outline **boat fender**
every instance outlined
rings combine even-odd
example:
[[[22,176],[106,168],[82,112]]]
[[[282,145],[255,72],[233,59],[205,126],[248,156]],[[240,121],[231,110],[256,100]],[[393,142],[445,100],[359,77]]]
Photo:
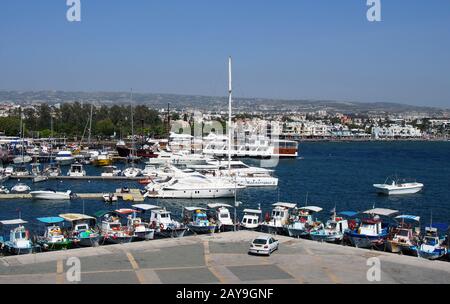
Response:
[[[159,226],[161,230],[164,230],[165,227],[163,223],[159,223],[161,224]]]

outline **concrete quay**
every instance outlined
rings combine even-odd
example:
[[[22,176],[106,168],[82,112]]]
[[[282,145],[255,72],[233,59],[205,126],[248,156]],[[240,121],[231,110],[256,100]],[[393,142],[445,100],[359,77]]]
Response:
[[[242,283],[275,284],[292,283],[297,284],[320,283],[330,284],[353,283],[357,284],[366,283],[426,283],[430,284],[443,283],[450,283],[450,262],[430,261],[418,258],[336,245],[278,236],[280,248],[269,257],[247,255],[248,242],[261,233],[246,231],[210,234],[193,236],[176,239],[164,239],[120,245],[113,245],[37,254],[4,257],[0,258],[0,283],[46,283],[55,284],[74,283],[66,278],[71,266],[66,264],[69,258],[76,257],[80,259],[81,280],[75,283],[88,284],[93,283],[128,284],[134,283],[149,284],[165,284]],[[367,274],[372,265],[367,266],[368,258],[379,258],[381,269],[380,282],[370,282],[367,278]]]

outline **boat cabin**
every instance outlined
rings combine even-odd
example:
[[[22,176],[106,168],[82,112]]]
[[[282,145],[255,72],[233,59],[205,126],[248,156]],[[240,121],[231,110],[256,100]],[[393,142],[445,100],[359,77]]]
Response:
[[[279,202],[274,204],[273,203],[274,208],[272,211],[270,219],[269,218],[268,220],[266,216],[266,222],[271,226],[277,227],[281,227],[287,224],[289,220],[290,214],[290,210],[295,208],[297,204],[289,203]]]
[[[221,225],[226,225],[226,226],[230,225],[234,225],[230,212],[228,208],[232,208],[232,206],[228,204],[212,203],[214,204],[208,204],[208,207],[214,210],[213,215],[214,220],[215,220],[221,223]]]
[[[43,218],[38,218],[37,220],[46,225],[46,228],[44,234],[44,238],[48,240],[49,242],[54,243],[61,242],[65,240],[65,238],[63,232],[61,228],[58,224],[64,221],[64,219],[60,217],[45,217]]]
[[[206,210],[205,208],[197,207],[185,207],[184,210],[192,213],[191,218],[191,220],[189,220],[189,216],[184,217],[188,223],[190,221],[192,225],[197,226],[203,226],[205,227],[210,226],[210,222],[207,215]]]
[[[262,212],[260,209],[243,209],[244,215],[242,219],[241,224],[244,228],[249,229],[255,229],[259,227],[260,223],[260,219]]]
[[[5,225],[18,225],[17,227],[13,228],[9,232],[9,239],[5,242],[2,237],[0,240],[3,243],[8,244],[9,247],[16,248],[20,249],[31,248],[32,245],[30,239],[30,234],[28,230],[23,226],[28,222],[21,219],[14,220],[8,220],[0,221],[0,224]]]

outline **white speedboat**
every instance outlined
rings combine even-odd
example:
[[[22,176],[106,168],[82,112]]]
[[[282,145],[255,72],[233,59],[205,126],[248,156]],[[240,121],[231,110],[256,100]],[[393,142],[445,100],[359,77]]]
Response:
[[[108,194],[103,194],[103,199],[105,203],[113,203],[118,201],[118,198],[116,194],[112,193],[106,193]]]
[[[74,163],[76,164],[72,164],[69,171],[68,171],[67,175],[71,177],[81,177],[86,176],[86,172],[84,169],[83,165],[79,163]]]
[[[61,170],[59,166],[59,165],[53,163],[46,167],[43,171],[43,175],[52,177],[56,177],[61,175]]]
[[[22,183],[18,183],[20,184],[17,184],[13,187],[11,188],[11,192],[18,193],[25,193],[31,190],[31,188],[27,185]]]
[[[59,151],[56,156],[55,159],[55,160],[58,164],[63,166],[65,165],[69,165],[73,163],[75,158],[73,156],[71,151]]]
[[[102,177],[110,177],[119,176],[121,172],[122,171],[115,166],[106,166],[104,167],[103,168],[103,172],[101,174]]]
[[[65,192],[59,192],[52,190],[40,190],[38,191],[34,191],[30,192],[30,194],[34,200],[69,200],[71,199],[73,195],[72,191],[68,190]]]
[[[412,194],[420,192],[423,188],[424,186],[422,183],[414,182],[401,181],[397,179],[393,179],[390,183],[388,183],[389,177],[385,182],[384,184],[375,184],[373,185],[378,193],[386,195],[393,195]]]

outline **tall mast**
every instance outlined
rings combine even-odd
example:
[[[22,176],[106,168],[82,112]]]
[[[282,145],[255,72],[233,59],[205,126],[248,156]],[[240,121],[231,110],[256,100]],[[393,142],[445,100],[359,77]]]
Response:
[[[228,77],[229,83],[228,87],[229,103],[228,108],[229,106],[228,129],[228,168],[230,174],[231,168],[231,148],[232,134],[231,130],[232,100],[232,59],[230,55],[229,59],[228,70]]]
[[[89,126],[88,143],[90,147],[91,141],[91,135],[92,125],[93,109],[93,104],[91,104],[90,115]]]
[[[134,136],[134,121],[133,104],[133,93],[132,88],[130,92],[130,96],[131,114],[131,122],[132,140],[132,148],[131,152],[132,160],[132,165],[134,168],[133,152],[135,147]]]

